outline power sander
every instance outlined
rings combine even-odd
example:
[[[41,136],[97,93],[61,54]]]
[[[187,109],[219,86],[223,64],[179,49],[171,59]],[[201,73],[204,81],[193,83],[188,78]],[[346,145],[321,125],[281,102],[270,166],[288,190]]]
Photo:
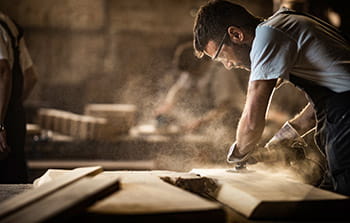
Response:
[[[260,162],[273,165],[277,163],[283,164],[287,166],[291,167],[297,170],[299,174],[307,176],[308,180],[312,183],[317,181],[327,169],[325,157],[323,153],[314,142],[315,129],[313,128],[302,136],[299,140],[294,140],[290,145],[276,144],[277,145],[271,144],[264,147],[258,147],[247,156],[244,160],[245,161],[233,163],[235,166],[232,168],[227,170],[227,172],[242,173],[253,172],[253,170],[247,169],[247,164],[254,164]],[[310,176],[304,173],[312,169],[314,174]],[[304,170],[305,166],[308,166],[308,170]],[[229,155],[232,154],[231,147]]]
[[[243,161],[234,163],[234,167],[230,169],[227,170],[227,172],[240,173],[244,173],[253,172],[255,171],[247,169],[247,164],[255,164],[259,162],[270,163],[279,162],[283,162],[287,164],[294,160],[300,159],[305,157],[298,156],[296,155],[301,153],[303,154],[305,153],[301,152],[302,149],[302,152],[305,147],[304,146],[299,144],[300,143],[294,143],[289,149],[285,148],[273,148],[273,149],[265,147],[259,147],[257,148],[253,151],[246,155]],[[294,151],[293,152],[293,156],[290,156],[290,151]],[[285,151],[287,150],[291,150],[289,151]]]
[[[237,162],[233,168],[225,170],[228,172],[237,173],[241,173],[254,172],[251,170],[247,169],[247,163],[245,162],[239,162],[238,164]]]
[[[252,160],[254,164],[256,160],[251,158],[252,152],[247,153],[243,158],[238,158],[234,157],[233,153],[236,148],[236,143],[234,143],[230,148],[227,157],[227,162],[230,163],[234,164],[235,166],[231,169],[225,170],[228,172],[238,173],[242,173],[253,172],[247,169],[247,163],[251,163]]]

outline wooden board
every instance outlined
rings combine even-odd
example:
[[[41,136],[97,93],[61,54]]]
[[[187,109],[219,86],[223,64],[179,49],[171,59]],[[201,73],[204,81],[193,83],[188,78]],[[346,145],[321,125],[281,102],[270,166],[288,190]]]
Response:
[[[195,169],[190,172],[218,180],[220,188],[215,198],[220,202],[234,209],[248,218],[255,219],[324,219],[340,219],[349,218],[348,214],[350,210],[350,198],[348,197],[320,189],[309,185],[289,180],[282,176],[260,171],[252,171],[244,173],[235,173],[229,172],[225,169]]]
[[[28,167],[33,170],[48,169],[71,169],[82,166],[101,166],[105,170],[151,170],[156,168],[155,161],[151,160],[134,160],[126,161],[104,160],[28,160]]]
[[[6,200],[19,194],[32,189],[34,185],[30,184],[0,184],[0,203],[5,201]]]
[[[179,222],[179,220],[187,222],[191,222],[194,220],[198,222],[225,222],[225,215],[223,210],[218,203],[212,202],[162,181],[158,176],[159,172],[147,171],[115,171],[113,172],[104,172],[103,175],[110,176],[119,176],[121,181],[121,190],[105,199],[100,201],[90,208],[88,210],[91,216],[97,216],[96,218],[103,216],[108,216],[113,219],[128,219],[129,222],[142,216],[142,221],[163,222]]]
[[[102,172],[102,168],[98,166],[96,167],[77,168],[71,171],[68,171],[60,176],[56,179],[41,186],[25,192],[11,198],[0,203],[0,220],[13,212],[18,210],[35,202],[41,199],[49,194],[54,192],[82,178],[86,176],[92,176]]]
[[[99,175],[94,177],[86,177],[54,193],[48,195],[42,199],[10,215],[4,219],[0,220],[1,223],[13,223],[24,222],[28,223],[45,222],[64,222],[74,215],[83,210],[98,200],[110,194],[119,188],[119,181],[117,176],[103,176]]]

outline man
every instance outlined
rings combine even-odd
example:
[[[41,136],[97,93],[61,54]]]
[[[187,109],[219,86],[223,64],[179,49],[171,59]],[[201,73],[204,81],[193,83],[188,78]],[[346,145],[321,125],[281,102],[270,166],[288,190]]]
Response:
[[[350,196],[350,99],[350,48],[349,43],[335,28],[313,17],[282,8],[271,17],[265,21],[254,16],[241,6],[225,1],[213,1],[201,7],[196,16],[194,27],[194,47],[199,58],[205,55],[224,64],[227,69],[242,67],[251,71],[245,106],[239,122],[236,137],[236,142],[231,146],[228,156],[228,161],[232,163],[244,162],[255,149],[264,129],[265,121],[265,116],[273,90],[278,85],[276,81],[281,79],[288,80],[306,92],[310,102],[296,117],[286,123],[268,144],[284,143],[291,143],[305,133],[315,125],[315,113],[317,124],[317,131],[315,135],[318,146],[325,151],[335,191]]]
[[[23,105],[23,101],[26,99],[33,88],[37,80],[36,72],[35,72],[31,58],[26,47],[21,29],[7,16],[0,12],[0,183],[27,183],[27,170],[24,153],[25,127],[25,117]]]
[[[155,114],[159,117],[166,117],[172,114],[175,118],[179,117],[185,121],[183,125],[183,130],[189,132],[200,131],[204,125],[209,132],[215,127],[223,127],[226,123],[231,126],[238,121],[238,118],[243,108],[244,88],[245,83],[241,83],[246,76],[236,71],[237,75],[232,75],[233,71],[229,71],[224,69],[216,63],[206,60],[200,60],[196,58],[193,52],[193,42],[186,42],[178,46],[174,54],[173,65],[178,72],[180,72],[180,76],[174,85],[172,85],[165,98],[162,104],[155,110]],[[233,96],[231,93],[231,87],[236,87],[237,93]],[[195,116],[190,119],[189,116]]]

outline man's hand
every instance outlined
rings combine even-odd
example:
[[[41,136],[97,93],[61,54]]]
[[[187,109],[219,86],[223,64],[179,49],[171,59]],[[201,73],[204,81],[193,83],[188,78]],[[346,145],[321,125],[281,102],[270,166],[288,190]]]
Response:
[[[305,158],[305,153],[304,149],[308,146],[304,139],[299,134],[289,122],[286,122],[283,126],[269,141],[265,146],[268,152],[269,156],[267,161],[285,161],[287,164],[291,161],[300,159]]]
[[[307,144],[306,143],[302,137],[300,135],[288,121],[287,121],[277,133],[269,140],[265,146],[267,148],[271,148],[277,146],[284,146],[291,147],[297,143],[303,144]]]
[[[304,149],[307,147],[307,143],[305,141],[298,133],[288,121],[283,126],[270,140],[264,147],[260,147],[256,148],[248,154],[243,157],[243,158],[238,156],[233,153],[235,144],[231,147],[229,154],[227,158],[228,162],[232,163],[244,160],[248,163],[253,164],[259,162],[274,163],[279,162],[283,162],[289,165],[290,161],[295,161],[299,159],[305,158],[305,153]]]
[[[0,160],[1,160],[5,159],[8,155],[8,154],[11,150],[7,143],[6,136],[6,131],[4,130],[2,131],[0,131]]]
[[[256,162],[253,160],[249,160],[251,153],[256,149],[254,149],[249,152],[245,154],[240,154],[238,149],[237,148],[237,144],[235,141],[231,146],[227,155],[227,162],[235,164],[242,163],[246,162],[251,163],[247,161],[253,161],[254,164]]]

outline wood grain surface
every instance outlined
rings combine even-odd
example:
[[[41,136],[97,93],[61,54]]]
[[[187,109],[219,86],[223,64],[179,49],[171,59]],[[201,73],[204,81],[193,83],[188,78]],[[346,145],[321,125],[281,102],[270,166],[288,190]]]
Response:
[[[98,175],[94,177],[86,177],[65,187],[60,190],[48,195],[32,204],[21,209],[22,210],[17,211],[5,218],[0,220],[1,223],[13,223],[24,222],[28,223],[47,222],[64,222],[74,215],[82,211],[87,207],[91,205],[98,200],[119,189],[119,181],[117,176],[104,176]]]
[[[248,218],[255,219],[292,219],[296,218],[311,219],[326,219],[324,218],[338,219],[349,218],[348,214],[350,210],[350,201],[349,197],[338,194],[317,188],[313,186],[286,179],[283,176],[262,171],[248,171],[244,173],[235,173],[229,172],[225,169],[193,169],[191,172],[199,175],[218,180],[220,189],[216,195],[215,199],[219,201],[242,214]]]
[[[92,176],[102,172],[102,168],[98,166],[96,167],[92,167],[78,168],[71,171],[68,171],[55,179],[54,181],[46,183],[41,186],[27,191],[19,194],[15,196],[0,203],[0,220],[13,212],[18,210],[33,203],[58,190],[86,176]]]

